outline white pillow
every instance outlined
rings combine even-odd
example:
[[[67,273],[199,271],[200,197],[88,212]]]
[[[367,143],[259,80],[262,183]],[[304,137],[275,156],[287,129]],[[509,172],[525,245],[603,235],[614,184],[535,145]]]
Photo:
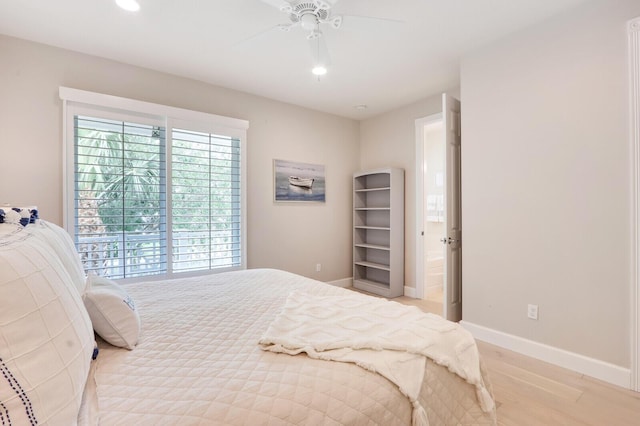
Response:
[[[86,291],[83,297],[84,302],[92,322],[94,330],[106,341],[115,346],[132,349],[137,345],[140,331],[140,318],[133,300],[124,289],[112,280],[92,274],[88,274]]]
[[[0,238],[7,234],[15,233],[19,232],[24,229],[21,225],[14,224],[10,223],[0,223]]]
[[[41,220],[40,219],[36,224],[28,227],[28,231],[35,234],[37,238],[41,239],[53,249],[66,269],[74,286],[78,291],[81,296],[85,292],[86,279],[83,267],[82,262],[71,237],[64,229],[55,224]]]
[[[4,374],[0,374],[0,417],[11,420],[13,424],[44,424],[67,425],[76,424],[94,347],[94,337],[91,323],[79,294],[70,284],[70,278],[54,252],[47,246],[27,232],[0,235],[0,368]]]

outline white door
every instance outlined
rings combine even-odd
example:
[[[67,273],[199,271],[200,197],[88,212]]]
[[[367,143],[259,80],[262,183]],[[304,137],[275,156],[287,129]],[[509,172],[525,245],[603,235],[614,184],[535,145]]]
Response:
[[[460,101],[446,94],[443,94],[443,121],[446,147],[445,152],[445,228],[446,234],[442,241],[445,245],[443,307],[443,317],[452,321],[460,321],[462,317],[461,238],[461,150]]]

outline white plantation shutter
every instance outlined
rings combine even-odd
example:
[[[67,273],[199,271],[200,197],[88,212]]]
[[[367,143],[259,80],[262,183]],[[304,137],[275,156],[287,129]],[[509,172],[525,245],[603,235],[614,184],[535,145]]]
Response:
[[[241,179],[241,152],[239,139],[180,129],[172,129],[172,229],[173,271],[182,271],[234,266],[241,265]]]
[[[76,242],[86,271],[114,278],[124,278],[163,273],[167,272],[166,251],[166,190],[165,131],[163,127],[77,115],[74,117],[75,189],[74,197],[75,231]]]
[[[195,271],[221,271],[246,267],[246,198],[244,187],[246,173],[244,145],[248,125],[245,121],[60,87],[60,96],[64,100],[65,132],[65,227],[73,234],[86,271],[113,278],[133,278],[151,275],[166,275]]]

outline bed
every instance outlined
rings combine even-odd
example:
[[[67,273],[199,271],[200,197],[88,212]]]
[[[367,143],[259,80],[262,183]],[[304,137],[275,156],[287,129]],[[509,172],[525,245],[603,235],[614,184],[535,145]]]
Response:
[[[41,220],[25,227],[12,224],[0,225],[0,362],[5,380],[0,382],[0,421],[14,420],[12,424],[189,425],[327,425],[496,424],[495,407],[478,397],[478,388],[492,391],[480,362],[480,383],[472,384],[450,368],[427,358],[415,402],[392,381],[361,363],[320,359],[302,350],[296,355],[277,353],[259,344],[278,321],[295,293],[326,299],[354,297],[361,303],[391,303],[282,271],[267,269],[254,269],[195,277],[120,285],[137,316],[136,340],[129,349],[114,346],[93,333],[98,320],[87,313],[86,296],[92,284],[79,275],[71,240],[61,228]],[[424,409],[424,418],[416,418],[417,407]],[[67,323],[53,326],[61,315]]]

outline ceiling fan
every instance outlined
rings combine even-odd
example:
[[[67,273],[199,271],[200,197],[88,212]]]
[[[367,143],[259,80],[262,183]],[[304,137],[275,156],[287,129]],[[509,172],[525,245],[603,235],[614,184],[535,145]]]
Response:
[[[312,71],[315,75],[323,75],[327,72],[326,68],[330,62],[328,51],[321,29],[321,25],[327,25],[332,28],[337,29],[341,27],[343,21],[343,17],[339,15],[333,16],[331,8],[338,0],[261,0],[265,3],[277,8],[282,12],[287,14],[290,22],[276,25],[281,31],[288,32],[295,27],[299,27],[308,33],[306,37],[309,42],[314,62],[314,67]]]
[[[315,38],[321,35],[319,28],[320,24],[328,24],[337,29],[342,25],[342,16],[332,16],[331,8],[338,0],[262,0],[263,2],[275,7],[289,16],[291,23],[281,24],[278,27],[287,33],[293,27],[300,26],[305,30],[309,32],[309,38]]]

